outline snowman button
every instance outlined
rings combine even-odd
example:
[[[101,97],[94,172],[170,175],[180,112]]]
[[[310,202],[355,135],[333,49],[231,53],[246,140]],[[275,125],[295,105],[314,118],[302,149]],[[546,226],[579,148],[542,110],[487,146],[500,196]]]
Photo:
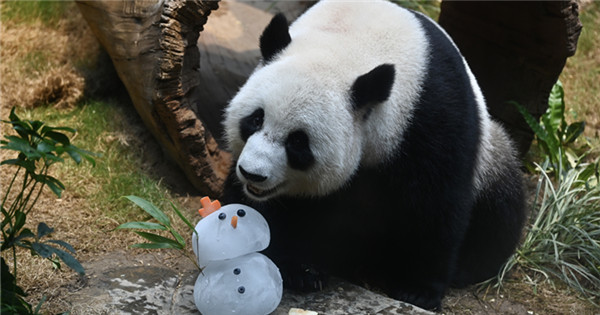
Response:
[[[235,275],[239,275],[241,273],[241,269],[239,268],[235,268],[233,271],[233,272]]]
[[[241,287],[238,287],[237,291],[239,292],[237,293],[243,294],[245,292],[245,288],[244,286],[240,286]]]

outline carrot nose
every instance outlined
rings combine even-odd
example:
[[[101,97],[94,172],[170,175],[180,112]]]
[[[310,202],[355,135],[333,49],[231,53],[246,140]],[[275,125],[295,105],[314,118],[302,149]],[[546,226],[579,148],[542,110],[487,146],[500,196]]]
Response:
[[[234,229],[237,227],[238,217],[239,216],[233,216],[231,220],[231,224]]]

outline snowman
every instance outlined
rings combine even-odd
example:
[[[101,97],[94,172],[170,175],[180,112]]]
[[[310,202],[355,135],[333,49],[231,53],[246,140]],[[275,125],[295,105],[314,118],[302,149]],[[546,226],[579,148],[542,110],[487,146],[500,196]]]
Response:
[[[196,232],[192,236],[193,249],[199,265],[204,267],[196,280],[193,293],[195,303],[198,309],[203,315],[218,314],[250,314],[262,315],[271,313],[278,306],[282,296],[282,278],[276,265],[268,258],[257,252],[266,248],[270,241],[270,233],[268,225],[263,216],[256,210],[247,206],[239,204],[230,204],[222,207],[217,200],[211,202],[209,198],[205,197],[201,201],[203,208],[198,211],[203,218],[195,227]]]

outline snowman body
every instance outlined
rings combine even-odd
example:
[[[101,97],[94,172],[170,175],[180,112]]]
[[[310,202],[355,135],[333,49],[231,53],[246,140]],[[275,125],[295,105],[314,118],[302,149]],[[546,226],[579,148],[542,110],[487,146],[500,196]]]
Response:
[[[203,269],[196,281],[193,294],[195,303],[197,307],[203,315],[218,314],[251,314],[261,315],[268,314],[275,310],[281,300],[282,292],[282,280],[278,268],[270,259],[257,252],[266,248],[270,240],[270,231],[266,221],[259,212],[247,206],[239,204],[230,204],[222,207],[216,207],[209,212],[204,214],[204,218],[198,222],[195,228],[196,232],[192,236],[192,246],[199,264]],[[203,201],[203,206],[207,207]]]

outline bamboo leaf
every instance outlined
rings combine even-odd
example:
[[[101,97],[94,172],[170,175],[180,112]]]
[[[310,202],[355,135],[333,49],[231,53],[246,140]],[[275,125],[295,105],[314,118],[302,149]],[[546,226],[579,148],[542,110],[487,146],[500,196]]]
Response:
[[[181,247],[182,248],[186,247],[185,246],[185,241],[184,239],[175,229],[171,228],[169,230],[170,232],[175,238],[177,242]]]
[[[119,225],[116,229],[139,229],[158,230],[168,230],[166,229],[168,228],[163,225],[158,223],[148,222],[130,222]]]
[[[168,217],[160,210],[153,204],[146,200],[136,196],[130,195],[125,197],[134,203],[161,223],[166,226],[170,226],[170,221]]]
[[[193,232],[197,234],[197,231],[196,231],[194,226],[181,212],[173,203],[174,202],[170,202],[170,203],[172,207],[175,212],[180,218]]]
[[[137,243],[139,244],[134,244],[129,247],[135,248],[152,249],[182,249],[178,246],[174,246],[173,244],[169,243]]]
[[[180,243],[176,241],[156,234],[138,231],[134,231],[135,233],[152,242],[153,243],[160,243],[171,244],[172,248],[182,249],[183,248]]]

